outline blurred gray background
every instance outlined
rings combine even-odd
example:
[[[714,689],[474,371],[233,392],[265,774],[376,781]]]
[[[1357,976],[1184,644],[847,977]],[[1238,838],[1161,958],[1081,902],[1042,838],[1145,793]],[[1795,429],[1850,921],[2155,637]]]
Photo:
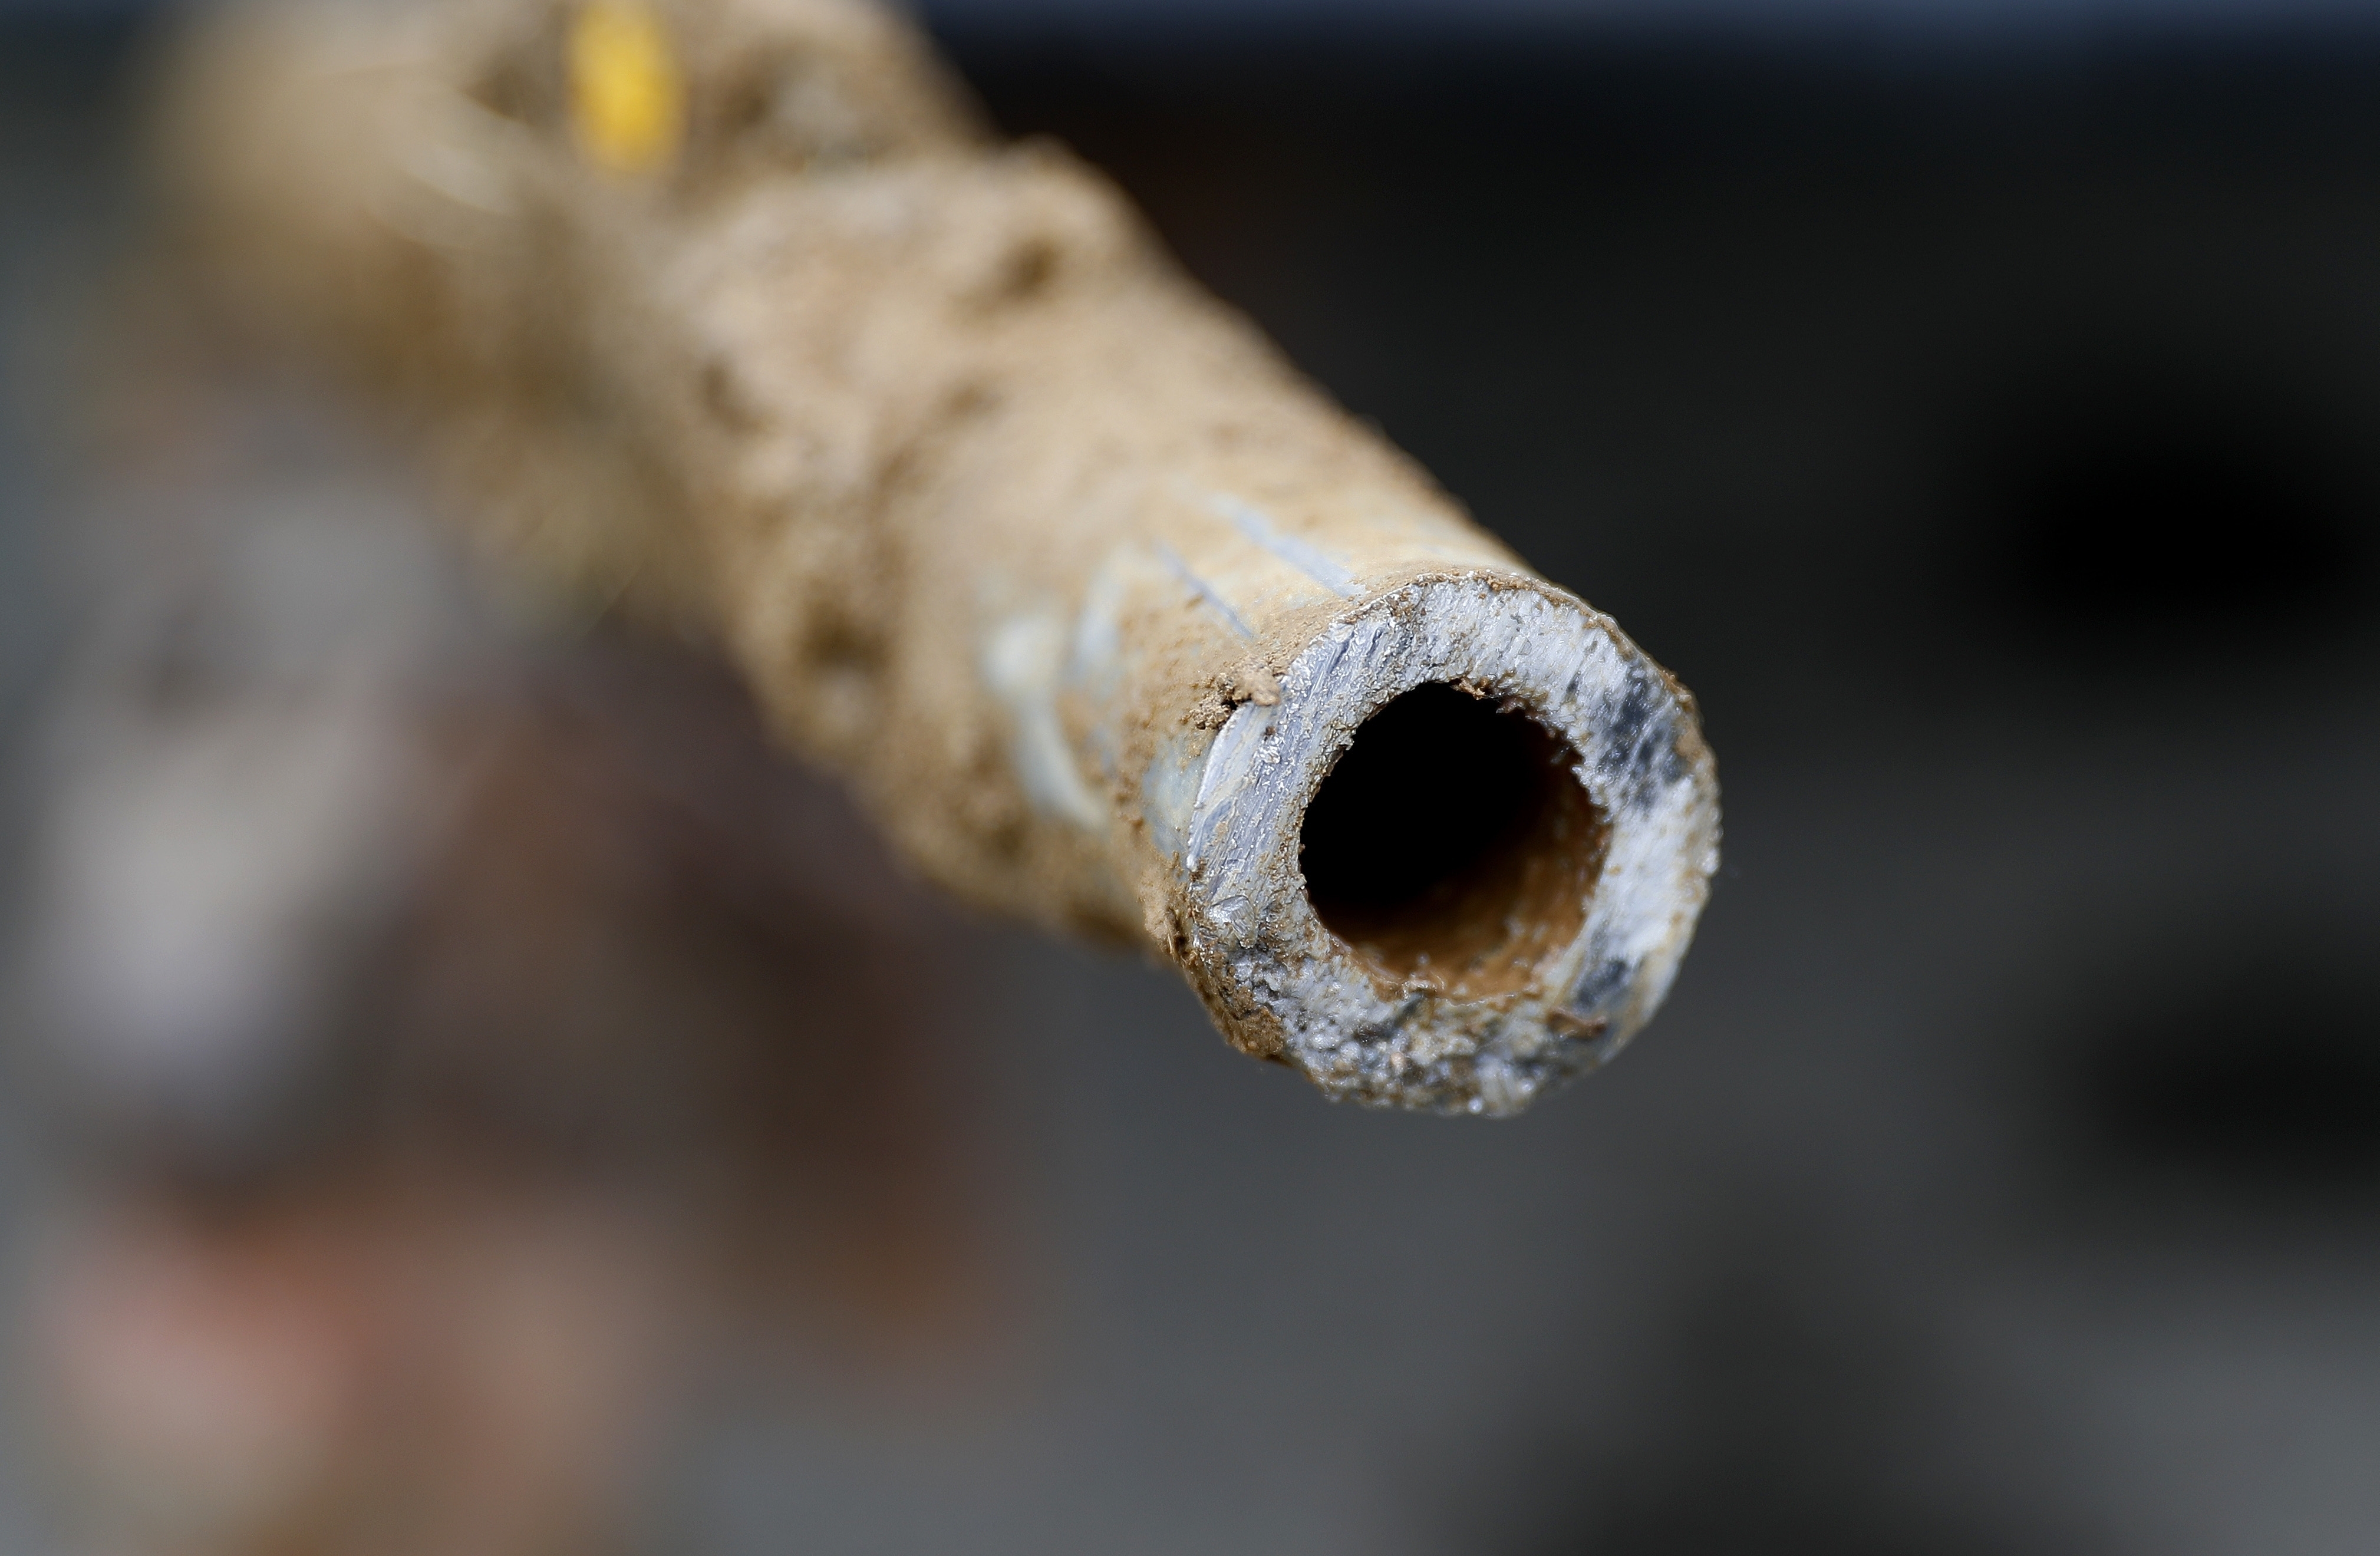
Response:
[[[1596,1556],[2060,1552],[2350,1556],[2380,1538],[2380,15],[2358,6],[1577,6],[936,3],[926,15],[1003,127],[1062,137],[1129,188],[1196,271],[1547,572],[1611,614],[1699,695],[1726,788],[1726,868],[1670,1008],[1614,1067],[1511,1124],[1342,1110],[1226,1051],[1169,974],[990,926],[968,930],[984,984],[966,1027],[1025,1293],[989,1382],[956,1404],[859,1399],[796,1357],[726,1368],[652,1471],[650,1548],[683,1551],[1596,1552]],[[128,137],[154,11],[51,1],[0,13],[0,732],[19,754],[88,605],[70,535],[104,476],[78,459],[73,385],[111,265],[140,235]],[[14,1425],[0,1548],[47,1550],[42,1459]],[[18,869],[35,842],[16,760],[4,856]],[[36,1247],[30,1211],[8,1215],[12,1281]],[[0,1154],[30,1204],[22,1115]]]

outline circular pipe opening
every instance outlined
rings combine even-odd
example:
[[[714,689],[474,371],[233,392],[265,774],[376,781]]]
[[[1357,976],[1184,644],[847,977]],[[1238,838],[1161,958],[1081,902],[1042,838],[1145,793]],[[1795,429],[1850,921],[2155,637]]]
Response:
[[[1300,861],[1309,902],[1323,924],[1380,974],[1401,982],[1423,981],[1456,997],[1482,997],[1527,988],[1542,957],[1569,944],[1580,931],[1603,859],[1609,825],[1574,772],[1582,760],[1568,743],[1531,718],[1447,684],[1433,682],[1399,696],[1364,723],[1321,783],[1303,818]]]

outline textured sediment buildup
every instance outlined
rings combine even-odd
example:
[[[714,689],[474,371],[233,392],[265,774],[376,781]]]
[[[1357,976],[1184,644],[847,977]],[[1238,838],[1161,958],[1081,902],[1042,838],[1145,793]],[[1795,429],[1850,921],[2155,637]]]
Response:
[[[1718,839],[1715,773],[1687,696],[1604,616],[1528,571],[1402,456],[1326,401],[1256,332],[1183,277],[1110,185],[1052,146],[992,141],[905,23],[849,0],[689,0],[667,6],[472,0],[443,8],[285,9],[217,21],[192,58],[173,137],[208,240],[259,313],[343,351],[415,419],[484,539],[561,588],[703,632],[723,646],[795,745],[840,770],[918,867],[968,898],[1066,930],[1148,941],[1181,966],[1236,1047],[1295,1065],[1335,1097],[1500,1113],[1614,1052],[1665,995],[1704,902]]]

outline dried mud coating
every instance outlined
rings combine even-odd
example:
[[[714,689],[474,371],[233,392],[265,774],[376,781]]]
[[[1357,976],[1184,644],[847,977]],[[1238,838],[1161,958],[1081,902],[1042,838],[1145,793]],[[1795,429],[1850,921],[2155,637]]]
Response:
[[[172,146],[200,250],[246,312],[315,347],[328,341],[414,425],[486,544],[556,591],[710,638],[740,665],[790,743],[842,772],[917,868],[973,901],[1066,930],[1145,942],[1179,966],[1236,1047],[1294,1064],[1336,1097],[1500,1113],[1609,1056],[1659,1004],[1690,938],[1717,855],[1717,782],[1687,696],[1603,616],[1527,570],[1394,449],[1330,404],[1245,323],[1184,279],[1111,186],[1052,145],[995,143],[913,31],[886,12],[844,0],[684,0],[601,35],[662,39],[667,79],[625,94],[645,129],[589,133],[584,11],[542,0],[475,0],[441,6],[250,9],[214,21],[189,51]],[[1323,809],[1322,912],[1305,890],[1306,808],[1345,751],[1355,774],[1395,740],[1405,696],[1484,711],[1422,753],[1500,811],[1409,806],[1366,845],[1360,817],[1394,811],[1394,778]],[[1395,902],[1342,891],[1364,879],[1402,881]]]

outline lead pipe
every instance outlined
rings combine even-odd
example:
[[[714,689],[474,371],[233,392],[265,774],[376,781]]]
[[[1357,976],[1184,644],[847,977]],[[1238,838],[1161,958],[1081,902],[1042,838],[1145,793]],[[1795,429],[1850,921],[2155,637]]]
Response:
[[[484,542],[554,589],[709,636],[733,657],[786,738],[846,778],[910,861],[964,897],[1057,929],[1144,943],[1180,967],[1234,1047],[1295,1066],[1334,1098],[1502,1114],[1613,1053],[1661,1003],[1704,903],[1719,838],[1716,775],[1688,695],[1605,616],[1528,569],[1394,448],[1325,399],[1253,327],[1186,280],[1112,186],[1053,145],[995,141],[908,25],[854,0],[461,0],[445,6],[253,8],[213,19],[189,54],[169,142],[200,249],[247,313],[341,355],[411,421]]]

